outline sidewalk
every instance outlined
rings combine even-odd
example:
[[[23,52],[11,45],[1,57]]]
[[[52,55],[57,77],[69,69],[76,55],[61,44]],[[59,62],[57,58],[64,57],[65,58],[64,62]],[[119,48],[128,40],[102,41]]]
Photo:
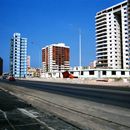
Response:
[[[66,78],[68,79],[58,78],[27,78],[23,80],[41,81],[48,82],[63,83],[78,84],[95,85],[108,86],[112,87],[110,86],[119,87],[130,87],[130,81],[121,81],[123,80],[119,81],[116,81],[108,80],[108,82],[100,79],[101,80],[91,79],[70,79]]]
[[[66,129],[69,130],[79,130],[79,129],[59,119],[55,116],[52,114],[51,114],[44,110],[42,112],[28,104],[24,101],[9,93],[8,93],[9,91],[4,89],[6,88],[1,86],[3,85],[0,84],[0,130],[59,130],[60,128],[64,130]]]

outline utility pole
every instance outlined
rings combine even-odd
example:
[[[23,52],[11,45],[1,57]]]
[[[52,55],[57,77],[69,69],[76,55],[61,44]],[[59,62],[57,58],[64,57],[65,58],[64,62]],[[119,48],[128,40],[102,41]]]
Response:
[[[81,75],[81,41],[82,43],[81,38],[82,38],[81,35],[81,29],[79,29],[79,70],[80,68],[79,73],[79,78]]]

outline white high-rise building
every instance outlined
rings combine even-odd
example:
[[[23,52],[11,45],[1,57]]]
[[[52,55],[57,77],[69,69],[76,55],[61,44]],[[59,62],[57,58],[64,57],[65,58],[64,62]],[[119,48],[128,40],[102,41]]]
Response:
[[[128,0],[128,35],[129,39],[128,37],[129,41],[128,39],[129,47],[129,70],[130,68],[130,0]]]
[[[125,1],[123,2],[118,4],[101,11],[96,14],[96,56],[97,60],[96,67],[99,68],[105,68],[122,69],[128,69],[130,60],[129,59],[129,52],[128,33],[128,18],[127,5],[127,1]]]
[[[16,77],[26,77],[27,73],[27,38],[21,38],[21,37],[20,33],[14,33],[12,40],[11,38],[10,47],[10,74],[14,75]]]

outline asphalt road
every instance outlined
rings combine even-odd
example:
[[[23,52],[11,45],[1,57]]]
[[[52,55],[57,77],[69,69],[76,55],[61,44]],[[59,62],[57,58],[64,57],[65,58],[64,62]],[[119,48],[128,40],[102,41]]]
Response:
[[[31,105],[28,104],[24,101],[18,98],[17,97],[6,92],[1,89],[0,90],[0,130],[79,130],[79,129],[68,123],[58,118],[52,114],[44,110],[42,112],[35,108]]]
[[[73,98],[78,98],[86,100],[90,100],[96,102],[118,106],[128,108],[130,108],[130,88],[107,87],[90,85],[86,85],[70,84],[54,83],[34,81],[18,80],[14,82],[12,82],[5,80],[1,80],[0,82],[3,82],[9,84],[15,85],[19,87],[24,87],[38,90],[42,91],[46,91],[46,92],[58,94],[66,96],[75,97]]]

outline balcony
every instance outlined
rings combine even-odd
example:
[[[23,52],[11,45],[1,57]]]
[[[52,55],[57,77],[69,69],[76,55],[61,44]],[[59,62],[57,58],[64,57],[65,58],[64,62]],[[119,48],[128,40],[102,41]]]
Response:
[[[103,57],[107,56],[107,52],[96,52],[96,56],[97,58],[102,57]]]
[[[96,43],[99,44],[101,44],[99,42],[105,43],[105,42],[107,38],[108,37],[106,37],[96,40]]]
[[[106,48],[107,47],[107,43],[102,42],[104,43],[102,44],[96,44],[96,48],[104,48],[105,47]]]
[[[95,20],[96,23],[100,22],[105,20],[106,22],[106,16],[105,16],[103,17],[102,17],[98,19]]]
[[[96,26],[105,25],[107,24],[106,20],[101,20],[103,21],[97,22],[95,24]]]
[[[105,46],[104,45],[96,47],[96,51],[101,51],[107,49],[107,48],[106,44]]]
[[[101,40],[99,39],[105,38],[106,39],[107,38],[107,34],[106,33],[102,33],[104,34],[97,35],[96,40]]]
[[[106,13],[100,13],[96,14],[96,17],[94,18],[99,19],[102,17],[106,16]]]

